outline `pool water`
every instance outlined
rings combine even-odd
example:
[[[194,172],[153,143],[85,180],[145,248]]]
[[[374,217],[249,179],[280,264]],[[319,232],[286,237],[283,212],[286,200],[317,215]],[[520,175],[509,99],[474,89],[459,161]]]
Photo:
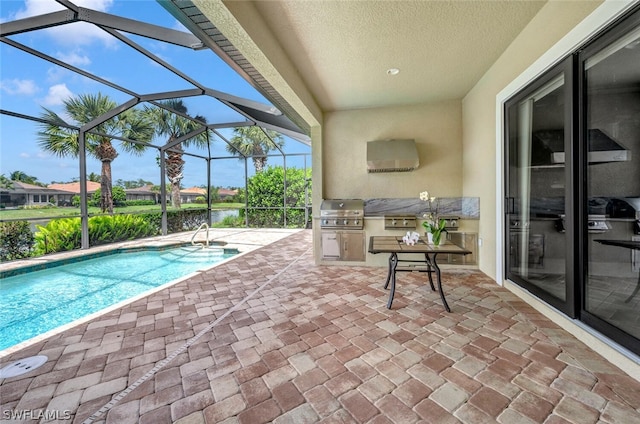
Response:
[[[0,281],[0,351],[19,343],[165,284],[196,271],[209,268],[215,264],[236,254],[217,248],[179,247],[173,249],[123,252],[8,277]]]

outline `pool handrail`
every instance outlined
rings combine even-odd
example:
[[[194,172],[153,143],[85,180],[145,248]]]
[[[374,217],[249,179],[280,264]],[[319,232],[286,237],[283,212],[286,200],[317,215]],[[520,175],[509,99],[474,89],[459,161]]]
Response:
[[[207,223],[205,222],[206,223],[202,223],[194,233],[191,239],[191,244],[194,246],[202,246],[203,250],[206,246],[207,249],[209,246],[209,227]],[[206,239],[204,244],[199,242],[198,243],[194,242],[194,240],[197,234],[203,227],[206,227]]]

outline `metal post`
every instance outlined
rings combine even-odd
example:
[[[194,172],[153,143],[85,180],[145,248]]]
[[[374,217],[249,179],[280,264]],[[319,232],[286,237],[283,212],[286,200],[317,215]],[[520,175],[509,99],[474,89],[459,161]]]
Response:
[[[81,249],[88,249],[89,247],[88,213],[87,198],[86,167],[86,146],[85,131],[80,130],[78,135],[79,151],[79,177],[81,220]]]
[[[245,180],[245,225],[248,229],[249,225],[249,221],[248,200],[248,169],[247,158],[245,155],[245,164],[244,168]]]
[[[285,229],[287,226],[287,172],[286,159],[286,155],[283,155],[283,224]]]
[[[166,202],[166,188],[165,173],[166,167],[164,150],[161,148],[159,148],[160,160],[160,183],[161,205],[161,231],[162,235],[167,235],[168,233],[167,213]]]
[[[211,215],[212,211],[211,204],[211,159],[210,157],[206,159],[207,167],[207,191],[206,195],[207,209],[207,223],[210,228],[212,224]]]

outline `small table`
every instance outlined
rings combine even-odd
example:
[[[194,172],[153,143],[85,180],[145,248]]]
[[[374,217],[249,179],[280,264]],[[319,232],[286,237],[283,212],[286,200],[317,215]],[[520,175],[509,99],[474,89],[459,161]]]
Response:
[[[600,243],[604,245],[616,246],[636,250],[640,250],[640,241],[624,240],[595,239],[594,241]],[[624,302],[627,303],[640,291],[640,272],[639,274],[638,281],[634,290],[630,296]]]
[[[473,252],[462,248],[448,240],[439,246],[435,246],[429,243],[421,236],[415,245],[408,245],[403,242],[402,237],[394,236],[371,236],[369,245],[368,252],[373,254],[384,253],[390,253],[389,262],[388,273],[384,287],[386,290],[391,282],[390,296],[386,308],[391,309],[392,304],[395,292],[396,280],[396,272],[407,271],[415,271],[428,273],[429,282],[432,290],[435,291],[432,277],[432,273],[436,272],[438,289],[444,307],[447,312],[451,312],[450,308],[447,302],[442,289],[441,271],[436,261],[437,254],[456,254],[465,255]],[[398,258],[398,254],[405,254],[403,253],[418,254],[424,254],[424,260],[414,259],[402,260]],[[414,265],[398,267],[398,262],[408,262]]]

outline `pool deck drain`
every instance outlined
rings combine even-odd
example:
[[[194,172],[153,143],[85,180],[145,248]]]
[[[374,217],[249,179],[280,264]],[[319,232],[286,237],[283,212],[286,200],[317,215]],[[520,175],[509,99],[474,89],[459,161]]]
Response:
[[[25,374],[38,368],[46,363],[48,359],[48,357],[44,355],[37,355],[18,360],[13,362],[0,369],[0,379],[19,376]]]

